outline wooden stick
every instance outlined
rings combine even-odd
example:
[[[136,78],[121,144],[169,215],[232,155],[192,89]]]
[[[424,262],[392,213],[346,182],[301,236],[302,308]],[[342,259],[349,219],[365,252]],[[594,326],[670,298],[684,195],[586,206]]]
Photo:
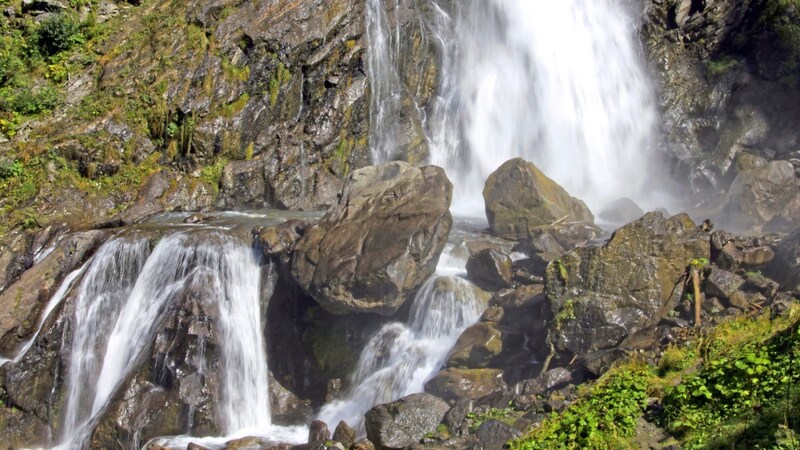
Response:
[[[699,277],[698,271],[696,266],[692,265],[690,268],[694,294],[695,325],[697,327],[699,327],[701,323],[701,297]]]

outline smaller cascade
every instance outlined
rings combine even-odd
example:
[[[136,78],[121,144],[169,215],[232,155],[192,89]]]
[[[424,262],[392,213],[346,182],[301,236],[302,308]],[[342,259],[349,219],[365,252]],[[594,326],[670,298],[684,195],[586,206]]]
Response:
[[[485,306],[477,297],[473,286],[464,279],[448,276],[434,276],[421,287],[413,301],[407,325],[394,322],[386,325],[371,338],[361,355],[356,369],[351,378],[351,387],[343,397],[324,406],[318,417],[327,423],[336,423],[341,419],[358,429],[363,429],[364,414],[375,405],[395,400],[410,394],[423,391],[424,383],[438,371],[461,332],[479,318]]]
[[[215,341],[220,351],[220,380],[217,411],[222,431],[229,435],[246,432],[263,433],[271,427],[268,388],[268,373],[262,323],[260,287],[261,269],[254,252],[244,241],[213,231],[202,230],[194,233],[177,233],[164,237],[150,253],[150,239],[117,238],[101,248],[80,285],[76,300],[76,313],[65,417],[60,448],[80,447],[111,398],[153,343],[155,335],[166,314],[188,289],[200,289],[202,302],[216,311],[213,326],[217,335]]]

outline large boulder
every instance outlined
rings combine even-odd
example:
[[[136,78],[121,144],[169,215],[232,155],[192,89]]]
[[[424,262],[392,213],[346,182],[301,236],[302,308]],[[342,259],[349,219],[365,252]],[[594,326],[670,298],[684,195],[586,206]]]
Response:
[[[395,313],[405,300],[408,293],[421,285],[434,271],[452,225],[449,209],[452,193],[452,185],[441,168],[430,166],[418,168],[403,162],[393,162],[354,171],[348,179],[338,202],[317,225],[309,229],[297,244],[292,269],[293,278],[320,304],[332,313],[367,312],[388,315]]]
[[[502,350],[502,334],[493,324],[481,322],[473,325],[467,328],[459,337],[452,350],[450,351],[446,365],[450,367],[481,368],[488,365],[494,357],[498,355]]]
[[[782,289],[800,292],[800,227],[784,238],[777,246],[775,257],[767,269],[767,274],[781,285]]]
[[[789,161],[772,161],[767,166],[744,170],[738,174],[729,188],[724,207],[717,220],[730,229],[741,232],[754,231],[789,231],[800,222],[800,178],[796,178],[794,166]]]
[[[379,449],[402,449],[417,443],[428,433],[434,432],[450,408],[448,404],[441,399],[429,394],[413,394],[391,403],[376,406],[366,413],[365,420],[365,426],[368,438]]]
[[[512,282],[513,272],[512,261],[509,256],[493,248],[485,248],[471,255],[466,264],[468,278],[483,289],[490,291],[494,291],[505,288],[509,288],[513,286]]]
[[[587,206],[581,201],[571,196],[559,185],[539,170],[535,165],[520,158],[508,160],[488,177],[483,192],[487,217],[493,233],[499,236],[510,239],[520,239],[528,237],[536,228],[547,225],[565,218],[569,221],[593,222],[593,217]]]
[[[681,214],[666,220],[660,212],[646,214],[641,218],[618,229],[603,246],[576,248],[549,265],[546,274],[546,292],[551,308],[552,320],[550,328],[551,339],[557,350],[574,355],[582,355],[614,347],[631,333],[654,324],[673,307],[675,295],[681,293],[675,284],[693,258],[710,258],[710,241],[708,233],[696,226],[688,216]]]

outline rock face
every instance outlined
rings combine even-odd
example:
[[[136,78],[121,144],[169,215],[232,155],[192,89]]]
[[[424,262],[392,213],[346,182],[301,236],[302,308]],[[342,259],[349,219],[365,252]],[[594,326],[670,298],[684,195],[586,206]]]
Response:
[[[658,321],[661,316],[672,308],[673,290],[678,279],[693,258],[710,258],[710,240],[708,234],[700,229],[685,215],[678,215],[668,219],[656,211],[617,230],[605,245],[597,247],[576,248],[549,265],[546,274],[546,293],[552,309],[551,339],[557,350],[574,355],[582,355],[616,346],[628,335]]]
[[[772,161],[764,167],[755,168],[742,171],[737,175],[729,188],[725,205],[717,220],[723,225],[735,231],[789,231],[800,222],[800,178],[796,178],[794,166],[787,161]]]
[[[423,393],[419,394],[413,394],[391,403],[376,406],[366,413],[365,424],[367,435],[370,441],[374,443],[377,449],[402,449],[417,443],[427,434],[434,431],[450,408],[448,404],[439,398],[429,394]]]
[[[55,292],[62,279],[89,257],[93,251],[103,243],[111,234],[106,231],[90,231],[82,233],[76,233],[65,237],[47,257],[27,271],[13,284],[0,294],[0,353],[7,355],[15,349],[25,337],[34,331],[38,316],[47,301]]]
[[[520,158],[516,158],[506,162],[490,175],[484,187],[483,194],[488,221],[493,233],[501,237],[512,239],[521,239],[529,236],[536,227],[547,225],[566,217],[568,221],[578,221],[593,222],[592,214],[583,202],[569,195],[564,189],[540,171],[535,165]]]
[[[319,224],[309,229],[297,245],[292,271],[293,277],[318,303],[333,313],[368,312],[389,315],[397,311],[408,293],[417,287],[434,272],[440,254],[444,246],[452,224],[449,208],[453,187],[440,167],[430,166],[418,168],[402,162],[393,162],[379,166],[369,167],[353,172],[347,181],[338,203],[325,215]]]
[[[214,188],[206,182],[197,178],[193,178],[167,170],[164,170],[151,176],[139,191],[133,204],[124,211],[111,219],[112,224],[116,225],[123,224],[133,224],[158,213],[176,211],[197,211],[207,209],[213,205]]]
[[[800,227],[778,243],[774,260],[768,267],[767,274],[776,281],[780,283],[781,287],[786,290],[792,290],[796,292],[800,292]]]
[[[477,323],[466,329],[458,339],[450,353],[446,365],[451,367],[479,368],[484,367],[496,356],[502,351],[502,333],[493,325],[489,323]]]

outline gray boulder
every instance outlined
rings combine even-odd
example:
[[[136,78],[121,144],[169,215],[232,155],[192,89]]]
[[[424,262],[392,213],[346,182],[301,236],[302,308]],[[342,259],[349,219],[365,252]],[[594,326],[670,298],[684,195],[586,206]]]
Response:
[[[486,248],[471,255],[466,264],[468,278],[481,288],[490,291],[495,291],[500,289],[512,287],[513,268],[511,258],[507,255],[493,248]]]
[[[430,166],[418,168],[403,162],[393,162],[354,171],[348,179],[339,201],[316,226],[308,229],[296,247],[291,276],[321,305],[332,313],[367,312],[388,315],[395,313],[405,300],[407,294],[421,285],[434,271],[452,224],[449,208],[452,192],[452,185],[441,168]]]
[[[417,443],[428,433],[435,431],[441,421],[450,408],[446,401],[429,394],[413,394],[391,403],[376,406],[366,413],[365,424],[368,439],[375,444],[376,449],[401,449]]]

